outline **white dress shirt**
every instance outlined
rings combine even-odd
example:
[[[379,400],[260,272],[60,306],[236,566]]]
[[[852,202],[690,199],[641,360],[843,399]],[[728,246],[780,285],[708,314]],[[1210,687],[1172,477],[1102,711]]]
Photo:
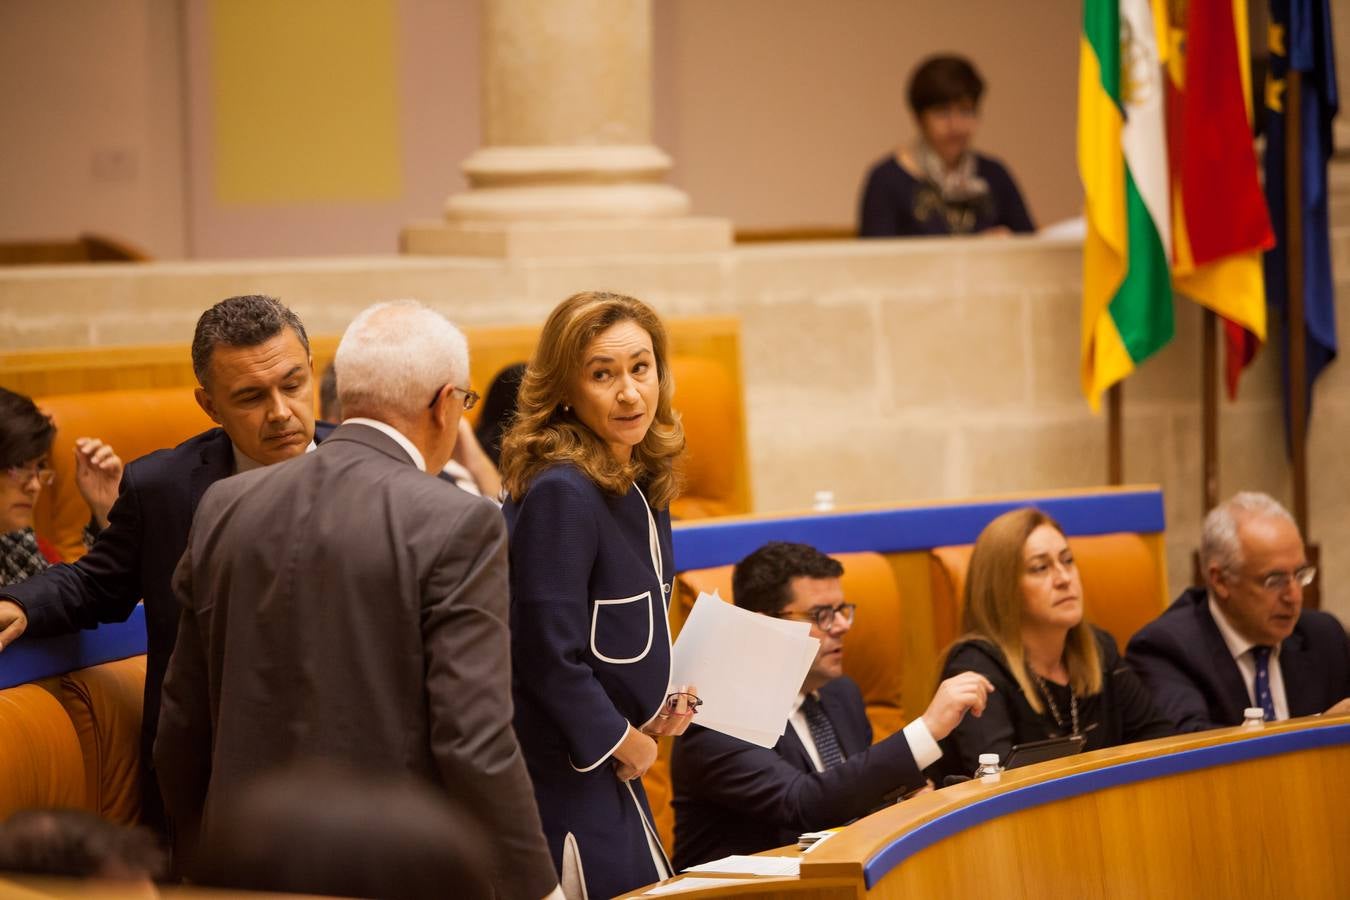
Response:
[[[1216,602],[1211,597],[1208,602],[1210,612],[1223,640],[1243,678],[1251,707],[1261,706],[1255,692],[1256,662],[1252,651],[1259,645],[1242,637]],[[1269,685],[1277,720],[1289,719],[1289,713],[1280,660],[1280,645],[1272,647],[1269,659]]]
[[[920,715],[903,728],[903,733],[919,770],[925,769],[940,759],[943,754]],[[823,772],[824,766],[802,709],[807,694],[798,693],[789,721],[807,752],[816,771]],[[814,692],[814,696],[819,697],[818,692]]]
[[[232,442],[231,444],[234,462],[234,474],[238,474],[256,469],[262,468],[264,464],[257,461],[248,456],[244,453]],[[311,440],[305,450],[306,453],[311,452],[317,448],[315,442]]]

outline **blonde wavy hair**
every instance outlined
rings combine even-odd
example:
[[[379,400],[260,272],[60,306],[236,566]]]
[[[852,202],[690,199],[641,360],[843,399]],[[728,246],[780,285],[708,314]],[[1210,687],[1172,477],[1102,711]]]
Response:
[[[1042,525],[1050,525],[1063,536],[1063,529],[1053,518],[1038,509],[1028,507],[1007,512],[994,519],[980,534],[973,550],[964,590],[963,635],[957,642],[980,640],[993,644],[1003,653],[1026,699],[1039,714],[1045,711],[1040,693],[1035,687],[1024,656],[1021,633],[1025,602],[1021,581],[1025,570],[1024,547],[1032,532]],[[1103,680],[1099,650],[1092,627],[1085,617],[1068,631],[1065,648],[1065,661],[1073,692],[1079,696],[1089,696],[1101,692]]]
[[[504,488],[518,502],[541,471],[556,464],[574,464],[606,492],[622,496],[634,482],[642,483],[649,503],[655,508],[665,508],[678,496],[681,482],[675,466],[686,445],[680,418],[671,405],[675,385],[669,366],[667,334],[661,321],[647,305],[633,297],[607,292],[581,292],[566,299],[549,315],[521,383],[514,420],[502,443],[501,466]],[[658,400],[652,424],[626,464],[615,459],[604,442],[573,413],[563,409],[568,393],[580,375],[586,350],[592,340],[610,327],[626,321],[633,321],[650,335],[658,374]]]

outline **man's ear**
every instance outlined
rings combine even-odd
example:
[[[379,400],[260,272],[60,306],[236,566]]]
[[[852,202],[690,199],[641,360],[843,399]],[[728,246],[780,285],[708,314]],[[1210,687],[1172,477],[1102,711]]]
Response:
[[[1210,562],[1206,568],[1206,580],[1209,590],[1216,596],[1226,600],[1229,595],[1229,590],[1224,580],[1222,568],[1216,562]]]
[[[213,402],[208,392],[203,387],[197,387],[194,392],[194,396],[199,406],[212,420],[218,424],[222,424],[221,420],[215,409]]]

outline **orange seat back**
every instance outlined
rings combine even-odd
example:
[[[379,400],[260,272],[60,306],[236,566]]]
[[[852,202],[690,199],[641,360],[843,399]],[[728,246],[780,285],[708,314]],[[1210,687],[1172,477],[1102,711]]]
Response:
[[[88,808],[85,790],[86,781],[80,744],[71,721],[56,698],[37,684],[26,684],[0,691],[0,821],[22,809],[65,807]]]
[[[56,476],[53,484],[43,490],[34,511],[36,531],[53,545],[67,562],[75,560],[86,552],[81,534],[91,515],[76,486],[74,446],[77,437],[97,437],[111,445],[125,463],[158,449],[173,447],[214,424],[198,406],[190,388],[170,388],[64,394],[34,399],[42,410],[53,417],[58,430],[50,453]]]
[[[1116,533],[1105,535],[1074,537],[1069,539],[1083,584],[1085,612],[1089,621],[1110,633],[1122,648],[1139,628],[1160,614],[1167,599],[1160,595],[1160,575],[1155,557],[1142,536],[1135,533]],[[971,544],[934,548],[930,553],[930,576],[934,609],[934,641],[939,648],[946,648],[960,634],[966,576],[973,548]]]

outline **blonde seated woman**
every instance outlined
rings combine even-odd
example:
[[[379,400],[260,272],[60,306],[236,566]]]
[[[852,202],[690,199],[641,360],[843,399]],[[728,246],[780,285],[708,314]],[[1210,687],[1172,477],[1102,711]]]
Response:
[[[940,765],[942,775],[972,775],[982,753],[996,753],[1005,764],[1012,746],[1077,733],[1085,738],[1084,751],[1173,734],[1175,727],[1158,712],[1144,685],[1123,661],[1113,638],[1085,620],[1081,579],[1063,530],[1055,520],[1037,509],[1023,508],[1000,515],[981,532],[973,552],[964,592],[963,633],[947,654],[942,679],[966,670],[984,674],[995,686],[982,717],[966,717],[941,744],[944,752]]]

